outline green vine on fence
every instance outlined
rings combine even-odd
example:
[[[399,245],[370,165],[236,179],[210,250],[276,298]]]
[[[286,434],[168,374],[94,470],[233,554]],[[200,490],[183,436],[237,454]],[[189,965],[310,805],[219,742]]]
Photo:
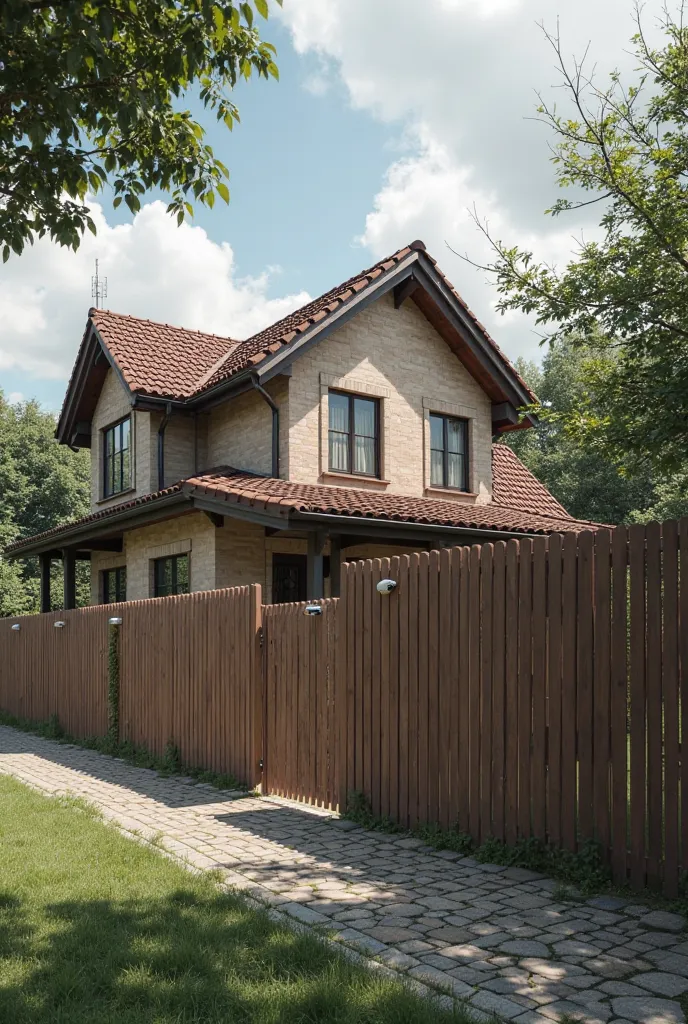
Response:
[[[109,629],[108,646],[108,737],[115,746],[119,743],[120,673],[119,630],[116,625],[110,625]]]

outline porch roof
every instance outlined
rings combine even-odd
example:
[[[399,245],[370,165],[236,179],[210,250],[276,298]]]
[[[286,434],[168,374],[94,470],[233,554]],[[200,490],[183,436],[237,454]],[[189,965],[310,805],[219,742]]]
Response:
[[[159,491],[96,512],[8,546],[5,553],[15,557],[80,545],[88,549],[90,539],[116,534],[141,524],[199,510],[257,522],[277,530],[304,530],[326,527],[333,532],[361,532],[362,526],[373,535],[389,531],[433,532],[501,537],[558,533],[596,529],[600,524],[572,518],[541,483],[526,468],[508,446],[493,444],[493,500],[484,504],[373,492],[358,488],[302,484],[257,475],[225,466],[199,474]]]

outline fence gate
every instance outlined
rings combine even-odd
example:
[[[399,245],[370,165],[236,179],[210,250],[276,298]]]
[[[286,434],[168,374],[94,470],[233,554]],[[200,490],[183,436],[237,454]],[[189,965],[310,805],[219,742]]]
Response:
[[[298,603],[264,606],[263,614],[264,648],[264,703],[263,792],[325,806],[336,806],[339,798],[337,790],[337,719],[335,703],[336,694],[334,674],[336,669],[337,598],[317,602],[321,615],[305,615],[305,603]]]

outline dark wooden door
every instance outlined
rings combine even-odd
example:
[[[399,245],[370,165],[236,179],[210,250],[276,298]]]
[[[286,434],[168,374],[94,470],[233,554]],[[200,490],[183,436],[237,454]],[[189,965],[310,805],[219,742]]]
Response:
[[[307,590],[307,556],[300,554],[282,554],[274,553],[272,561],[273,566],[272,593],[273,604],[278,604],[305,601]]]

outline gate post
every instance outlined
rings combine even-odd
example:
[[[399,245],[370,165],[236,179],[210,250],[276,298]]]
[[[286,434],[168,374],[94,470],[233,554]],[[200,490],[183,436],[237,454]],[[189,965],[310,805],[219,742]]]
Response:
[[[264,680],[262,588],[258,583],[249,587],[249,633],[251,646],[250,665],[250,696],[252,707],[252,734],[250,738],[250,762],[248,766],[247,782],[251,787],[261,786],[262,791],[264,754]]]

